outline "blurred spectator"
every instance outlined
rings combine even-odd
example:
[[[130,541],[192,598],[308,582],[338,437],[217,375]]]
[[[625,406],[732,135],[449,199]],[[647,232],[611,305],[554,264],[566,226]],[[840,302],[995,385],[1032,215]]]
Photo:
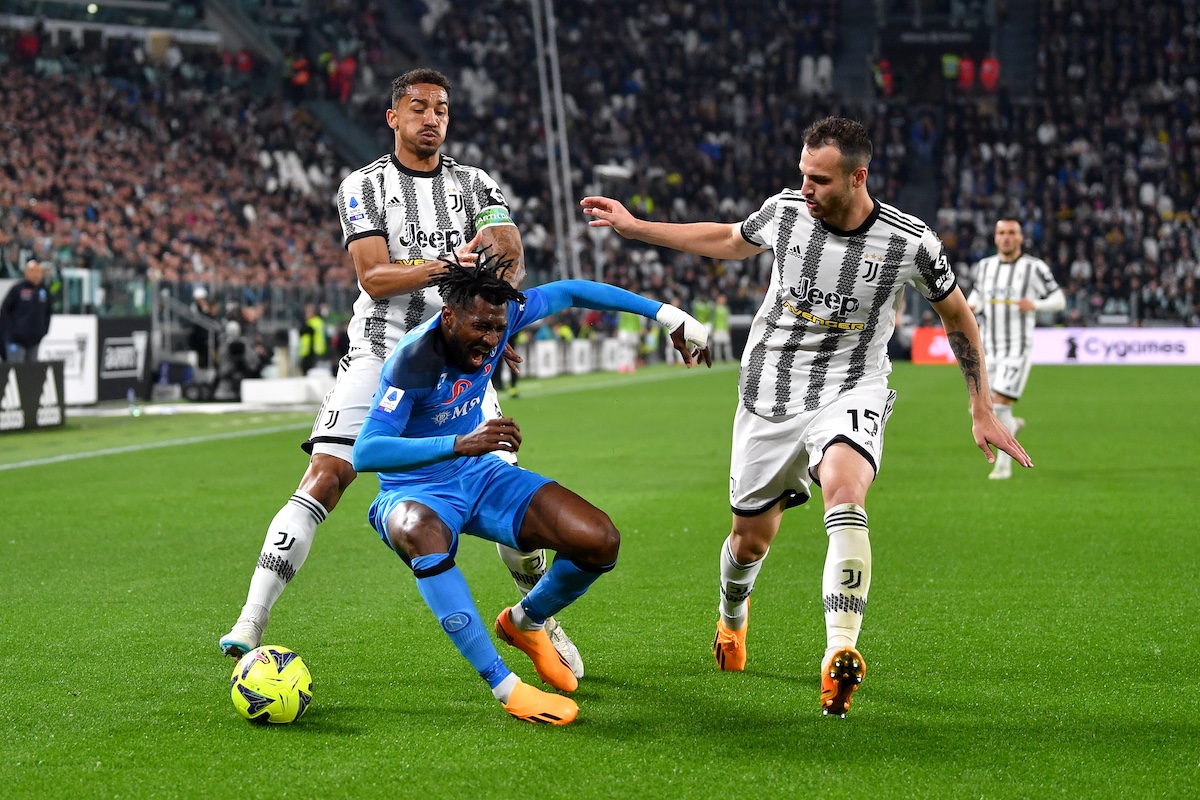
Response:
[[[49,330],[53,300],[49,289],[43,285],[44,271],[39,261],[30,259],[25,266],[23,278],[11,287],[0,305],[0,355],[10,363],[37,361],[38,346]]]

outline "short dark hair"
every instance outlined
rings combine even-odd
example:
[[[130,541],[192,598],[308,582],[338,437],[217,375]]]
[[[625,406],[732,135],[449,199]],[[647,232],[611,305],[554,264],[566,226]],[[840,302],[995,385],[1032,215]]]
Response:
[[[447,272],[433,279],[432,284],[438,287],[446,305],[452,308],[467,308],[475,298],[480,298],[493,305],[501,305],[513,300],[524,302],[525,296],[500,276],[513,266],[513,260],[494,255],[486,247],[479,255],[477,263],[473,266],[465,266],[457,262],[456,256],[449,264]]]
[[[429,68],[415,68],[395,78],[392,83],[391,107],[395,108],[396,104],[403,98],[410,86],[421,84],[430,84],[439,86],[449,93],[451,89],[451,84],[448,78],[439,71]]]
[[[851,119],[839,117],[827,117],[811,124],[805,131],[802,138],[803,145],[811,150],[827,146],[837,147],[842,154],[841,163],[844,170],[848,173],[860,167],[866,167],[871,160],[873,149],[869,134],[863,125]]]

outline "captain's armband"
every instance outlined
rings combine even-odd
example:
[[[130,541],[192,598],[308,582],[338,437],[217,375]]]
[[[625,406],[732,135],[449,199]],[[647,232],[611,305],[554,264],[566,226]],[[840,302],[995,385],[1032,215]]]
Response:
[[[515,223],[511,217],[507,208],[500,205],[496,205],[483,208],[475,215],[474,222],[476,231],[480,231],[487,227],[496,226],[515,226]]]

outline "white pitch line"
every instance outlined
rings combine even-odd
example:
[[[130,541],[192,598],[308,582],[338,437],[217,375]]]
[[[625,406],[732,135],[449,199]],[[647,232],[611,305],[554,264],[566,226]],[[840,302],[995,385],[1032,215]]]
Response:
[[[294,424],[239,431],[233,431],[203,436],[134,445],[68,454],[7,464],[0,464],[0,471],[52,464],[101,456],[137,452],[154,449],[267,434],[310,428],[312,423]]]
[[[311,422],[274,427],[237,431],[173,440],[68,454],[7,464],[0,464],[0,472],[10,470],[51,464],[109,455],[137,452],[154,449],[282,432],[311,427]],[[531,391],[527,396],[531,399],[570,393],[656,382],[687,376],[685,372],[661,371],[632,376],[624,376],[610,380],[575,386],[563,386]],[[731,368],[721,364],[718,370]]]

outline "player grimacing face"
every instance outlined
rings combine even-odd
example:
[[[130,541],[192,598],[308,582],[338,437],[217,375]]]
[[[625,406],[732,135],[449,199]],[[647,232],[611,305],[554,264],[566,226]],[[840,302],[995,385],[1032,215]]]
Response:
[[[415,84],[408,87],[404,97],[395,106],[387,110],[387,122],[396,133],[397,149],[412,153],[420,160],[429,159],[436,155],[445,139],[449,118],[448,92],[436,84]]]
[[[1012,261],[1019,255],[1023,241],[1023,233],[1018,222],[1011,220],[1001,220],[996,223],[994,239],[999,255],[1007,261]]]
[[[859,170],[846,173],[843,168],[841,151],[835,146],[825,146],[814,149],[805,146],[802,151],[799,166],[803,179],[800,191],[805,200],[811,216],[835,228],[845,230],[844,222],[849,214],[856,189],[855,177]],[[866,169],[860,167],[864,181]]]
[[[465,373],[477,372],[490,355],[501,343],[507,326],[507,305],[494,305],[477,296],[467,308],[443,307],[441,318],[441,329],[447,348],[447,361]]]

